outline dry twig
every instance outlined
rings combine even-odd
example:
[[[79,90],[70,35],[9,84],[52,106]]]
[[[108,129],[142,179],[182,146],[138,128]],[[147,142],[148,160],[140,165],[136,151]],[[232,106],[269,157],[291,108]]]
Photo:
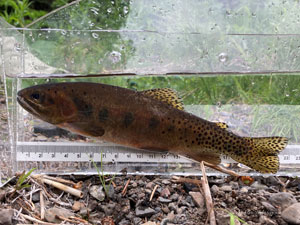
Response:
[[[42,221],[27,215],[21,213],[20,216],[21,216],[26,219],[35,223],[46,225],[58,225],[60,224],[46,222]]]
[[[64,207],[68,207],[72,208],[72,204],[70,203],[63,202],[58,200],[58,199],[53,198],[49,198],[49,200],[59,205]]]
[[[43,176],[39,175],[31,175],[35,178],[39,180],[43,183],[45,183],[57,188],[63,191],[71,194],[78,197],[82,198],[83,196],[83,192],[74,188],[68,186],[58,182],[52,180],[46,179]]]
[[[40,216],[42,220],[44,219],[45,215],[45,207],[44,200],[44,196],[42,191],[40,191],[40,208],[41,212],[40,213],[41,215]]]
[[[122,196],[125,196],[127,191],[127,188],[130,182],[130,179],[128,179],[128,181],[126,183],[124,188],[122,192]]]
[[[202,162],[207,166],[212,168],[223,173],[233,176],[238,177],[240,177],[240,175],[231,170],[226,169],[217,165],[211,164],[212,163],[208,163],[204,161]]]
[[[155,186],[151,194],[150,199],[150,203],[152,200],[155,192],[158,187],[158,185],[155,185]]]
[[[202,182],[202,186],[206,202],[207,212],[208,210],[208,215],[210,223],[210,225],[216,225],[215,213],[214,212],[213,208],[213,204],[211,195],[205,170],[204,162],[202,161],[201,160],[200,166],[202,171],[202,175],[203,175],[201,180]]]

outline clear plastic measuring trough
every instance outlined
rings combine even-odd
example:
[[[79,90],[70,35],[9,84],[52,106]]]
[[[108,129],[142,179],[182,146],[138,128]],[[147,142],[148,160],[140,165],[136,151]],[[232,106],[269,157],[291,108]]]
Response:
[[[3,79],[6,85],[7,104],[9,113],[10,143],[10,158],[13,171],[37,167],[39,172],[54,173],[93,173],[91,158],[100,164],[101,158],[106,172],[115,173],[123,171],[146,174],[200,174],[198,164],[179,156],[135,150],[109,143],[97,142],[62,131],[34,118],[23,110],[16,102],[17,90],[40,83],[72,81],[87,81],[107,83],[139,90],[162,87],[173,88],[183,95],[187,110],[205,119],[226,122],[232,131],[244,136],[286,136],[290,138],[289,146],[280,154],[281,169],[278,174],[294,176],[300,173],[300,147],[299,143],[300,121],[299,90],[296,83],[300,80],[300,43],[298,27],[300,18],[296,16],[300,6],[297,2],[264,1],[238,2],[213,0],[205,1],[162,1],[134,0],[132,1],[77,1],[39,20],[27,28],[19,29],[12,27],[0,18],[1,32],[1,58]],[[267,90],[285,85],[285,89],[280,89],[282,93],[273,93],[283,97],[281,101],[272,99],[272,93],[266,100],[262,97]],[[243,174],[256,174],[247,167],[231,164],[232,169]],[[224,157],[223,163],[232,162]],[[212,170],[208,174],[218,174]]]

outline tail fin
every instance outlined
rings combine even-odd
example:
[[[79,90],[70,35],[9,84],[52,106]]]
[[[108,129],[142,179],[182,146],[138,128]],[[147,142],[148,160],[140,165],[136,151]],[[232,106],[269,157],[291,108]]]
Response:
[[[279,160],[278,153],[284,149],[287,145],[288,139],[284,137],[262,137],[256,138],[244,137],[244,138],[248,144],[248,148],[250,145],[250,148],[245,155],[237,156],[239,157],[234,157],[238,161],[254,169],[259,172],[264,173],[276,173],[279,168]]]

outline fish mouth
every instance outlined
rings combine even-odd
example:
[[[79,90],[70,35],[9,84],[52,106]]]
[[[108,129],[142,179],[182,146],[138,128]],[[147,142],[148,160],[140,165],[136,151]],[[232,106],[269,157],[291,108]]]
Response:
[[[17,101],[25,110],[29,112],[35,116],[40,118],[40,116],[38,112],[37,112],[35,108],[36,108],[36,105],[33,103],[29,101],[25,98],[23,97],[18,93],[17,97]]]

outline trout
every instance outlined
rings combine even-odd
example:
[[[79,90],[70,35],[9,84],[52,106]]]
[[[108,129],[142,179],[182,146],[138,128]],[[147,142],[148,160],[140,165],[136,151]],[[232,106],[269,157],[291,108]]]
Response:
[[[207,121],[185,111],[183,106],[175,91],[167,88],[138,91],[104,84],[80,82],[72,82],[68,83],[55,83],[39,85],[23,89],[18,92],[17,100],[23,108],[38,118],[62,128],[78,134],[139,149],[158,151],[166,151],[186,156],[198,161],[204,161],[216,165],[220,163],[222,154],[229,156],[234,160],[262,173],[276,173],[279,168],[279,162],[278,153],[286,147],[288,140],[284,137],[241,137],[228,130],[226,124]]]

